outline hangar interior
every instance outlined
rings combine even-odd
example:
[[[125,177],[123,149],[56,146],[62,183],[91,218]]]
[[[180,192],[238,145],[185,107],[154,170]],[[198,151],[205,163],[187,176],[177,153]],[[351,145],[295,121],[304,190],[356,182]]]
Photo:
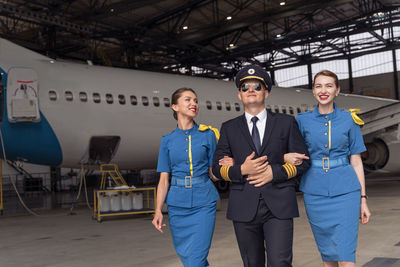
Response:
[[[204,77],[216,79],[232,80],[239,69],[248,64],[256,63],[268,70],[278,86],[311,88],[312,76],[322,68],[327,68],[338,73],[343,92],[357,94],[399,99],[400,29],[400,5],[398,1],[384,0],[330,0],[326,1],[282,0],[195,0],[189,1],[143,0],[137,1],[115,0],[72,0],[64,1],[15,0],[0,2],[0,33],[1,37],[58,60],[75,61],[91,64]],[[60,197],[54,200],[40,196],[40,192],[65,191],[77,193],[79,170],[59,170],[25,164],[25,168],[36,175],[28,183],[24,181],[25,174],[16,166],[4,165],[7,174],[20,176],[20,190],[34,192],[26,194],[27,201],[34,207],[48,207],[71,205],[71,197]],[[156,180],[154,171],[133,170],[123,174],[136,181],[147,179],[151,185]],[[6,195],[14,213],[23,211],[9,183]]]

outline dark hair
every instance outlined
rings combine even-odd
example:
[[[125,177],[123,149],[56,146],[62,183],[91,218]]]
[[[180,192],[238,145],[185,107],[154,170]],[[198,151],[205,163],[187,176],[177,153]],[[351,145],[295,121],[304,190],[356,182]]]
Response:
[[[177,89],[172,95],[171,98],[171,106],[174,105],[176,105],[178,102],[178,100],[181,96],[183,92],[188,91],[192,92],[193,93],[197,96],[197,95],[193,89],[185,87]],[[175,119],[176,121],[177,119],[177,114],[173,109],[173,115]]]
[[[332,77],[334,80],[336,87],[339,87],[339,81],[337,75],[331,71],[327,70],[323,70],[319,72],[314,76],[313,85],[314,88],[316,78],[319,76],[325,76]]]

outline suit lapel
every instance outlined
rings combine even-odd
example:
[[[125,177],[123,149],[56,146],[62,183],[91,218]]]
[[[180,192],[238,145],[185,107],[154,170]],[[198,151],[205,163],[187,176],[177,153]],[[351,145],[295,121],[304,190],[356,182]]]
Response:
[[[246,140],[249,144],[253,151],[255,151],[257,154],[257,151],[251,137],[247,123],[245,115],[243,114],[240,119],[239,127],[242,133],[245,137]]]
[[[270,112],[267,109],[267,117],[264,135],[261,150],[261,154],[263,153],[268,143],[270,137],[272,133],[275,123],[275,119],[274,114]]]

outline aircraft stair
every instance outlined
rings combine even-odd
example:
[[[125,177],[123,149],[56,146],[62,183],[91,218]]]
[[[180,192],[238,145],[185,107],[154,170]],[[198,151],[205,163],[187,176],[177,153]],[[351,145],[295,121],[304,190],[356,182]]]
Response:
[[[360,117],[365,123],[361,129],[363,135],[367,135],[374,132],[387,128],[391,126],[400,125],[400,102],[395,102],[397,103],[390,104],[386,106],[375,109],[359,114]]]

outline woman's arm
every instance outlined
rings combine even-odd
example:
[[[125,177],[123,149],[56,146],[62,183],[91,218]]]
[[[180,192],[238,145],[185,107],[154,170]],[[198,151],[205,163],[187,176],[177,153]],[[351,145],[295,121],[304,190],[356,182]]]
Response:
[[[157,190],[157,196],[155,214],[152,223],[157,230],[163,233],[162,228],[162,227],[167,225],[162,223],[163,221],[162,208],[168,191],[169,185],[169,173],[167,172],[161,172]]]
[[[360,154],[354,154],[356,155],[351,155],[350,159],[350,163],[353,167],[356,173],[356,174],[361,186],[361,196],[366,195],[365,180],[364,171],[362,161]],[[368,222],[371,215],[367,203],[367,199],[365,198],[361,198],[361,202],[360,219],[362,224],[364,224]]]

